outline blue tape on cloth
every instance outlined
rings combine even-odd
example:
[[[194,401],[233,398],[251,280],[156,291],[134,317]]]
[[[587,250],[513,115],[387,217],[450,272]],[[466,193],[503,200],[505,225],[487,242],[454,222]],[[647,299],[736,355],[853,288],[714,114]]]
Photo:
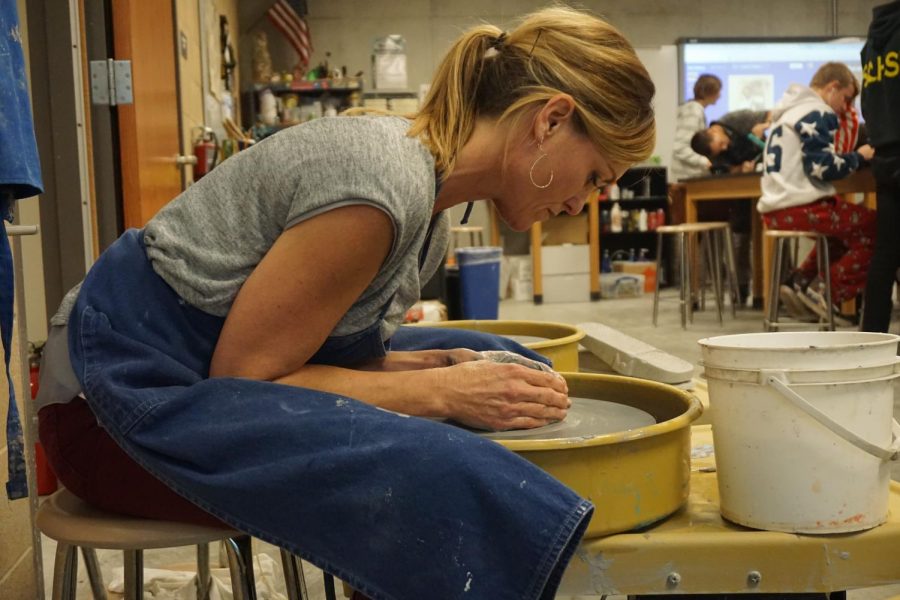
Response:
[[[12,256],[9,241],[4,228],[4,233],[0,237],[0,335],[4,352],[5,370],[8,383],[9,401],[6,428],[8,451],[8,467],[9,477],[6,486],[7,497],[11,500],[28,497],[28,490],[24,452],[24,437],[15,397],[14,383],[10,373],[10,364],[12,344],[14,297],[14,280]],[[7,221],[12,221],[12,194],[0,190],[0,216]]]

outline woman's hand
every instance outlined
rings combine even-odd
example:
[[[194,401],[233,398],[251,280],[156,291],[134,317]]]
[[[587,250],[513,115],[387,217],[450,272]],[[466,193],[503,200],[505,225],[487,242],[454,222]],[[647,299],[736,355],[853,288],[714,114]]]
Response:
[[[564,379],[556,374],[544,372],[515,364],[503,364],[480,360],[464,362],[448,368],[435,371],[438,376],[439,395],[442,399],[444,416],[471,427],[490,430],[526,429],[543,426],[564,419],[571,403],[567,396],[568,388]]]

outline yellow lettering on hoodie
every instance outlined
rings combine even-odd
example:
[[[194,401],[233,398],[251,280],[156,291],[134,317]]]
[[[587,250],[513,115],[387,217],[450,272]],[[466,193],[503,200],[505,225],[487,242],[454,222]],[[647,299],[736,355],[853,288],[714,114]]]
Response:
[[[863,67],[863,88],[867,87],[872,84],[881,82],[884,78],[894,78],[900,76],[900,54],[896,51],[891,51],[882,56],[877,56],[874,63],[870,59]]]
[[[886,54],[885,59],[885,69],[884,73],[885,77],[892,78],[897,77],[900,72],[900,62],[898,62],[898,58],[900,58],[897,51],[891,51]]]

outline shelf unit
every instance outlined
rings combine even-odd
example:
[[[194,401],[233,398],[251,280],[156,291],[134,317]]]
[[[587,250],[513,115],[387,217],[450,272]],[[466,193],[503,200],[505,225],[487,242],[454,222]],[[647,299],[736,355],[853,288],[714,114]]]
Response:
[[[600,257],[607,249],[613,259],[628,256],[630,249],[634,249],[637,256],[641,249],[646,249],[649,260],[655,260],[657,240],[656,232],[649,229],[645,231],[627,230],[620,232],[610,232],[610,215],[614,203],[618,203],[620,209],[623,213],[623,227],[628,221],[624,213],[643,209],[649,213],[662,208],[665,222],[669,223],[669,211],[667,189],[666,167],[634,167],[626,171],[617,183],[620,190],[635,193],[635,198],[612,200],[607,198],[600,202]]]
[[[256,85],[242,93],[242,114],[244,118],[243,126],[247,129],[253,127],[255,132],[259,130],[260,94],[267,90],[272,92],[279,100],[278,124],[261,129],[269,133],[305,121],[318,101],[324,113],[325,105],[331,105],[339,112],[352,107],[361,105],[364,92],[362,78],[349,77],[337,79],[321,79],[313,81],[296,80],[288,84]],[[297,109],[285,108],[286,104],[294,104]],[[289,115],[287,111],[292,111],[294,115]]]

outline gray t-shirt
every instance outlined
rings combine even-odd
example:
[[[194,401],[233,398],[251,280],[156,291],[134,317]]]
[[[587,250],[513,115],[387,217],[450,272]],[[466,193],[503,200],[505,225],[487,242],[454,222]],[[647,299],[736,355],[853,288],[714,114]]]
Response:
[[[225,317],[242,285],[282,232],[291,226],[335,208],[356,204],[371,205],[387,213],[394,225],[392,249],[372,282],[333,329],[331,336],[354,334],[381,320],[382,340],[388,339],[401,324],[407,309],[418,300],[421,284],[429,280],[445,257],[449,233],[449,219],[445,212],[434,218],[427,251],[421,256],[432,217],[436,187],[433,155],[417,140],[406,136],[410,122],[398,117],[327,117],[284,130],[231,157],[168,204],[144,228],[144,240],[153,269],[189,304],[212,315]],[[52,319],[50,335],[59,351],[45,354],[45,364],[58,363],[48,370],[64,392],[37,400],[40,405],[71,400],[74,381],[63,341],[65,327],[81,285],[69,291]],[[334,244],[355,244],[335,233]]]
[[[232,157],[167,205],[145,226],[144,240],[153,269],[189,304],[216,316],[226,316],[241,286],[284,230],[331,209],[354,204],[370,205],[385,211],[394,225],[393,247],[373,281],[335,328],[331,335],[346,335],[360,331],[374,323],[388,302],[392,302],[382,324],[382,339],[389,338],[402,321],[404,313],[419,297],[420,284],[433,276],[446,251],[449,229],[448,217],[442,213],[435,220],[428,251],[420,270],[419,257],[431,219],[436,188],[433,156],[419,141],[406,136],[409,122],[401,117],[330,117],[289,128]],[[53,320],[65,322],[78,290],[72,290]],[[355,243],[335,236],[335,244]]]

